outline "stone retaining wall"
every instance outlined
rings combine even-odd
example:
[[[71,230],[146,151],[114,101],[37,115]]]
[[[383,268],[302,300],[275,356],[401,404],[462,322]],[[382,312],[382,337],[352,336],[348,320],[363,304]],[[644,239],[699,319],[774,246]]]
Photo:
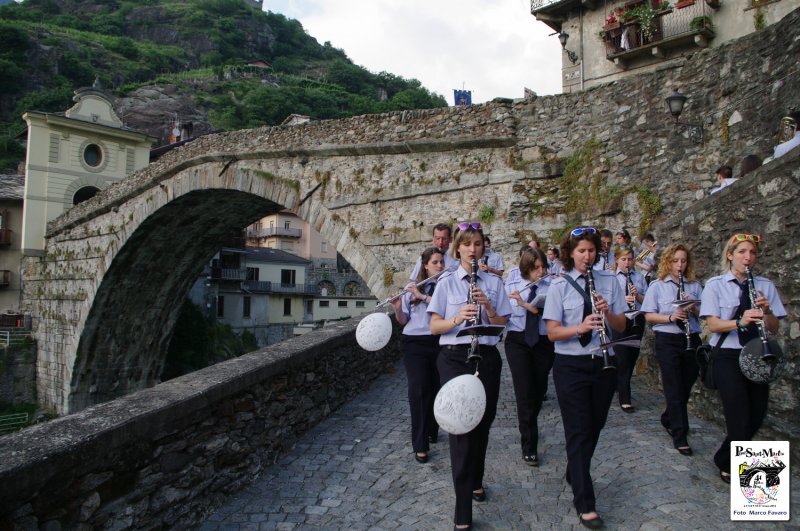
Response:
[[[219,364],[130,395],[0,438],[0,529],[156,529],[192,527],[217,508],[226,496],[244,487],[283,454],[290,450],[296,439],[364,389],[397,358],[396,340],[380,352],[367,352],[356,345],[354,333],[358,320],[351,320]]]

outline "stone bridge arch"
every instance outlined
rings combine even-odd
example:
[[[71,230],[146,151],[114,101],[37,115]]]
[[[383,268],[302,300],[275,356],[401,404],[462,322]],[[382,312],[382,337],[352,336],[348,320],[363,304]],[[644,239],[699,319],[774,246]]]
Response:
[[[473,211],[486,195],[479,191],[488,184],[505,183],[508,194],[515,172],[508,168],[509,151],[514,145],[513,129],[506,122],[508,103],[454,112],[448,109],[384,115],[303,126],[240,131],[200,138],[74,208],[49,224],[45,257],[25,259],[23,303],[32,315],[38,348],[37,389],[39,401],[64,414],[156,384],[181,302],[213,253],[253,221],[284,208],[291,209],[330,241],[379,297],[401,282],[411,261],[409,244],[429,240],[429,227],[439,221],[471,216],[424,199],[448,189],[461,195],[463,189],[476,190]],[[451,137],[446,127],[476,118],[485,125],[470,131],[477,136]],[[352,125],[367,126],[372,119],[382,122],[371,134],[382,142],[370,142],[369,130],[347,144]],[[403,221],[391,220],[399,208],[415,226],[408,235],[394,229]],[[504,135],[486,135],[486,128],[502,131]]]

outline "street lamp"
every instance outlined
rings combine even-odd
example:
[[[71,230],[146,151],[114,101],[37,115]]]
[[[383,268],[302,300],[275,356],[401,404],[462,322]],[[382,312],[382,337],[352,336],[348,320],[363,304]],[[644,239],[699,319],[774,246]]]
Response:
[[[558,34],[558,38],[568,58],[572,63],[572,64],[576,64],[578,57],[576,53],[566,49],[566,43],[569,37],[567,33],[562,31]]]
[[[669,111],[675,118],[675,123],[676,131],[680,134],[686,131],[690,140],[696,143],[702,144],[704,137],[703,125],[699,123],[688,123],[679,121],[679,117],[683,110],[687,97],[682,94],[677,90],[674,90],[672,94],[665,99]]]

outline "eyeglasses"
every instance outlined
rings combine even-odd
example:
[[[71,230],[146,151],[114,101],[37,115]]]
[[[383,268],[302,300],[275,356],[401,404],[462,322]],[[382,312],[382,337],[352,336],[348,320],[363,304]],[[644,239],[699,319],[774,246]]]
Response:
[[[570,232],[571,236],[579,236],[584,233],[589,234],[593,234],[597,232],[596,228],[590,227],[581,227],[574,229]]]
[[[734,241],[750,241],[754,243],[758,243],[761,242],[761,237],[756,234],[735,234],[731,240]]]
[[[632,248],[630,246],[626,245],[619,245],[618,247],[620,251],[630,251]]]
[[[480,223],[476,222],[466,222],[462,223],[459,223],[458,226],[459,230],[464,231],[470,228],[477,230],[481,230],[482,229],[482,225]]]

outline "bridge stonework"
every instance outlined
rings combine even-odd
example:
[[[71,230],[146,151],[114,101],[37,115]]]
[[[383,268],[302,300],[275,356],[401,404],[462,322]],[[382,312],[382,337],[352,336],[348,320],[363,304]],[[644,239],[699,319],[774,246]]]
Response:
[[[462,108],[410,111],[225,133],[198,138],[49,223],[45,258],[29,258],[24,265],[23,303],[32,315],[38,347],[37,382],[39,401],[64,414],[156,383],[179,306],[189,286],[216,249],[250,222],[284,207],[293,210],[336,246],[378,297],[403,284],[415,255],[430,241],[430,227],[437,222],[483,218],[496,248],[512,264],[519,244],[534,234],[548,244],[571,223],[590,223],[613,228],[651,226],[700,200],[714,184],[711,173],[720,163],[734,163],[747,153],[769,154],[779,119],[797,100],[800,10],[777,24],[741,40],[665,64],[659,71],[578,93],[512,101],[504,100]],[[676,87],[690,98],[683,118],[706,124],[706,142],[698,146],[675,134],[663,100]]]

